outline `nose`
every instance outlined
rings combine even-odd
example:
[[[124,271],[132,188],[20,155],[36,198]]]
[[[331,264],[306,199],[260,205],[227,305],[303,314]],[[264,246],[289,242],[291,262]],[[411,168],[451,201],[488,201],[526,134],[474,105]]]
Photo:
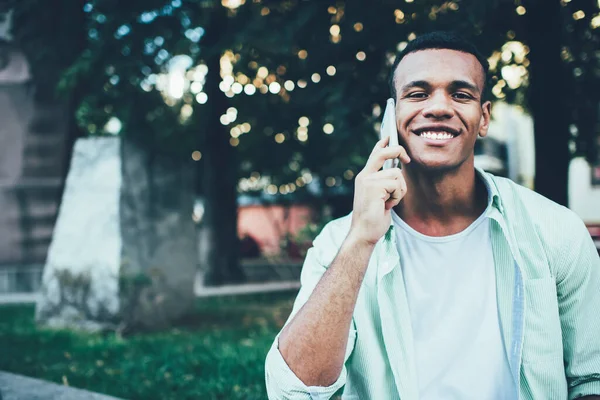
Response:
[[[451,119],[454,115],[454,111],[451,104],[451,99],[446,94],[438,93],[436,94],[432,94],[428,100],[422,112],[424,117],[428,118],[439,119]]]

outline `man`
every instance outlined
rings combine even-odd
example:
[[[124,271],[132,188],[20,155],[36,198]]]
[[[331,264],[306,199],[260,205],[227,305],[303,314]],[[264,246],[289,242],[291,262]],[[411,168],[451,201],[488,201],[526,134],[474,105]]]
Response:
[[[343,387],[343,399],[600,399],[600,297],[600,260],[585,226],[571,211],[503,178],[496,177],[474,168],[474,147],[477,136],[486,136],[490,120],[491,102],[483,100],[487,62],[471,44],[450,33],[432,33],[413,40],[397,58],[391,74],[391,90],[396,106],[399,146],[387,148],[388,140],[379,141],[356,179],[353,213],[327,225],[309,250],[302,272],[302,286],[287,324],[273,344],[266,361],[267,390],[270,399],[328,399]],[[402,169],[381,169],[386,159],[400,158]]]

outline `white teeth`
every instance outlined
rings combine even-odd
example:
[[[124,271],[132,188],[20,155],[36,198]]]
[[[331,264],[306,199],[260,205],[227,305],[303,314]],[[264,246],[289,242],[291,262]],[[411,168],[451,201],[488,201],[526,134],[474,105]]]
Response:
[[[437,140],[441,140],[450,139],[454,137],[455,136],[450,133],[446,132],[424,131],[426,132],[421,132],[420,136],[425,138]]]

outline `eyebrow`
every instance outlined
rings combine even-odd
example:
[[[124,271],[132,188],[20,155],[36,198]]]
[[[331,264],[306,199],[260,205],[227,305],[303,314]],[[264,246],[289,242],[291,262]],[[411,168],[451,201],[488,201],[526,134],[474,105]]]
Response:
[[[432,86],[426,81],[422,80],[415,80],[417,81],[412,81],[404,85],[401,89],[401,93],[403,93],[413,88],[421,88],[428,89]]]
[[[479,93],[480,91],[479,87],[476,85],[470,82],[462,80],[455,80],[450,84],[450,88],[455,89],[461,89],[459,88],[470,90],[474,92]]]
[[[470,82],[463,80],[455,80],[450,83],[449,87],[454,90],[455,89],[466,89],[477,93],[481,92],[478,86]],[[415,81],[411,81],[404,85],[401,89],[401,93],[404,93],[409,90],[413,88],[418,88],[429,89],[433,86],[429,82],[422,80],[417,80]]]

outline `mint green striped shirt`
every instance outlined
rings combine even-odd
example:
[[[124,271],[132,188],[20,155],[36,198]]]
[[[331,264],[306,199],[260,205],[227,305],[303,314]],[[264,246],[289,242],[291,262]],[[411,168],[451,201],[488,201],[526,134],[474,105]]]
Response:
[[[572,399],[591,394],[600,395],[600,259],[590,236],[581,220],[570,210],[510,181],[478,170],[478,174],[485,182],[492,201],[492,209],[489,215],[496,279],[498,309],[502,334],[513,379],[518,390],[514,399]],[[343,387],[343,399],[419,399],[411,323],[393,224],[386,235],[377,243],[361,287],[353,315],[344,367],[337,381],[329,387],[308,387],[299,380],[286,364],[279,351],[277,337],[266,358],[266,382],[269,399],[327,399]],[[301,287],[288,322],[308,299],[317,283],[336,255],[349,230],[351,217],[346,216],[327,225],[315,240],[306,257],[301,276]]]

